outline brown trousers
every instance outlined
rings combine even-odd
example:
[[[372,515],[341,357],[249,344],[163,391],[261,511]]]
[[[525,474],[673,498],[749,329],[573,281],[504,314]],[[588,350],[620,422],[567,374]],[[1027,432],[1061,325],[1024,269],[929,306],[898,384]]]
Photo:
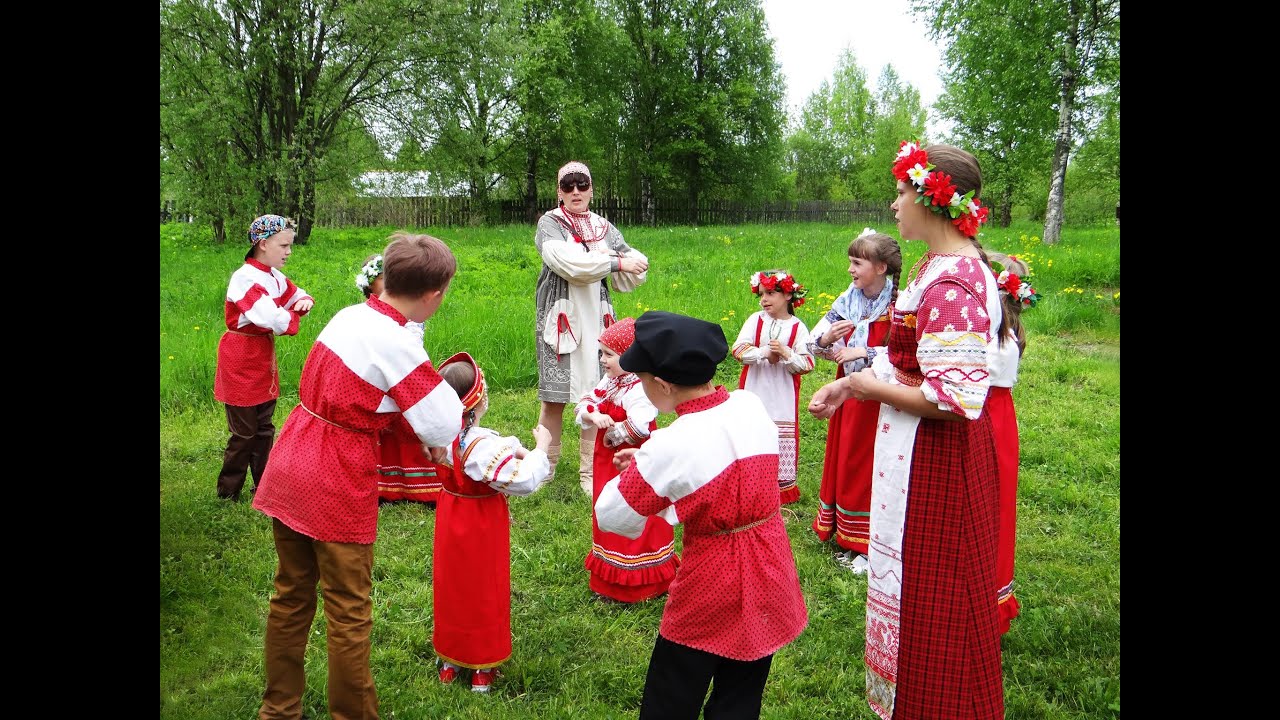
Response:
[[[370,664],[371,604],[373,545],[321,542],[295,531],[273,517],[273,533],[278,556],[278,567],[274,581],[275,593],[270,602],[265,641],[266,686],[259,715],[260,720],[299,720],[302,716],[302,698],[305,686],[304,658],[309,634],[317,604],[316,586],[319,581],[326,615],[328,667],[328,704],[332,720],[378,720],[378,704]]]
[[[255,406],[225,406],[228,429],[230,434],[224,454],[224,459],[217,483],[218,497],[238,499],[246,480],[246,472],[251,469],[254,480],[254,489],[262,479],[269,454],[273,446],[275,429],[273,422],[273,414],[277,401],[271,400]]]

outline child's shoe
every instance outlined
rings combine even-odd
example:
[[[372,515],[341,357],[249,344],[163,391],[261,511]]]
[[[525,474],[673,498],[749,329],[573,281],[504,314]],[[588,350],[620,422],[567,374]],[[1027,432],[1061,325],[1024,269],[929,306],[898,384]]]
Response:
[[[472,692],[488,693],[496,671],[492,668],[476,670],[472,673],[471,685]]]
[[[441,683],[449,684],[455,681],[457,677],[460,667],[446,662],[440,662],[439,679]]]

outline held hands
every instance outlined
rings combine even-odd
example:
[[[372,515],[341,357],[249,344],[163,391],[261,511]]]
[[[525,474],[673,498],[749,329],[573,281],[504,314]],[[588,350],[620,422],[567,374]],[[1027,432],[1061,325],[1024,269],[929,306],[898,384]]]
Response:
[[[444,447],[429,447],[424,445],[423,449],[433,462],[438,463],[447,463],[449,460],[449,452],[450,448]]]
[[[584,413],[584,419],[588,421],[591,425],[598,429],[606,429],[612,427],[615,423],[614,419],[607,414],[596,412]]]
[[[852,396],[852,388],[847,384],[848,377],[835,380],[825,385],[815,392],[808,406],[808,410],[816,419],[829,419],[843,402]]]
[[[624,471],[629,467],[636,452],[638,452],[638,448],[624,448],[616,452],[613,458],[614,467],[620,472]]]
[[[312,297],[307,297],[300,300],[294,304],[294,310],[299,313],[306,313],[314,307],[314,301]]]
[[[851,389],[852,397],[860,401],[865,400],[869,398],[874,388],[882,382],[875,377],[874,371],[870,368],[866,368],[845,378]]]
[[[552,437],[550,431],[541,424],[537,424],[532,430],[532,436],[535,442],[535,449],[543,450],[545,452],[551,443]]]
[[[840,320],[831,324],[828,329],[823,335],[821,339],[821,345],[825,347],[829,347],[838,339],[845,337],[854,326],[853,322],[849,320]]]

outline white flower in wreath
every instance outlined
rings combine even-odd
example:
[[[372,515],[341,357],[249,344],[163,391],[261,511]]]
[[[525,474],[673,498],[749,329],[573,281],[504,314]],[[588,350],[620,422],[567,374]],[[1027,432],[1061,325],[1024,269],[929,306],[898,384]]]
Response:
[[[929,319],[932,321],[938,319],[940,312],[938,308],[935,307],[930,309],[930,315]]]
[[[963,199],[964,195],[958,192],[953,193],[949,204],[953,207],[957,207],[961,206],[964,201]]]
[[[920,187],[924,187],[925,182],[930,172],[918,163],[908,170],[907,174],[914,184]]]
[[[897,157],[900,158],[906,157],[919,149],[919,145],[914,142],[907,142],[901,146],[901,147]]]
[[[775,278],[779,283],[786,279],[787,274],[782,272],[777,272],[773,274]]]
[[[753,291],[758,288],[762,280],[763,272],[757,272],[752,275],[750,282]]]
[[[1010,275],[1009,271],[1005,270],[1000,272],[999,276],[997,277],[997,281],[998,285],[1002,286],[1006,284]]]
[[[953,301],[957,298],[958,294],[955,289],[948,289],[945,295],[945,299],[948,301]]]

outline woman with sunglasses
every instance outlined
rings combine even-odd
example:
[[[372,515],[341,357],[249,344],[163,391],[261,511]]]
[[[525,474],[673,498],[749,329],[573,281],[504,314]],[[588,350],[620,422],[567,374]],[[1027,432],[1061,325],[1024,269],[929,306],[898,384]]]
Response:
[[[538,396],[542,404],[539,422],[551,432],[552,440],[548,453],[553,475],[560,456],[564,409],[591,393],[601,376],[598,337],[616,318],[611,299],[610,282],[617,291],[629,292],[647,280],[648,258],[627,245],[617,227],[588,209],[593,189],[589,168],[582,162],[571,161],[559,169],[557,177],[559,206],[541,216],[534,239],[543,264],[536,286],[536,338],[538,369]],[[592,461],[596,428],[582,430],[579,454],[580,486],[589,497],[592,493]]]

